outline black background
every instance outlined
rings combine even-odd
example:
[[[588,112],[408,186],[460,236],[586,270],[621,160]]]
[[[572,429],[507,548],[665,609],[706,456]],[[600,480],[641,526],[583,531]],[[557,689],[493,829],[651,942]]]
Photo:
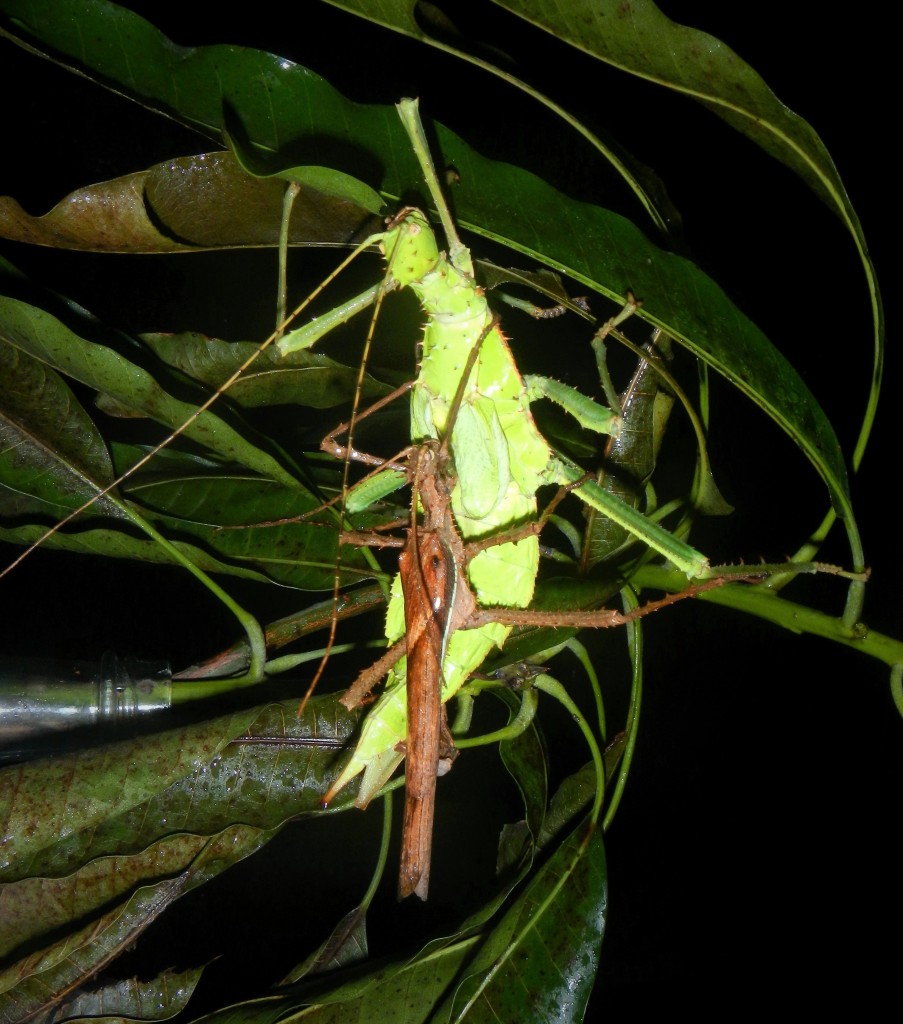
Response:
[[[901,726],[888,695],[886,667],[814,638],[799,638],[719,610],[685,606],[649,628],[650,667],[637,759],[621,809],[607,838],[611,907],[593,1006],[613,1012],[668,1006],[707,1014],[782,999],[813,1011],[853,1000],[863,1015],[894,992],[900,951],[896,928],[902,906],[898,861]],[[871,346],[866,289],[853,246],[834,216],[788,172],[691,102],[597,65],[500,16],[491,4],[456,5],[455,17],[472,33],[515,55],[529,70],[523,75],[580,115],[610,131],[662,177],[682,214],[687,248],[795,363],[834,421],[846,451],[851,448],[868,385]],[[897,213],[887,121],[889,26],[862,21],[832,22],[805,3],[748,4],[659,4],[671,18],[715,34],[755,68],[788,106],[812,123],[833,156],[862,222],[883,282],[891,321],[887,387],[872,446],[852,490],[873,575],[865,615],[874,629],[899,635],[901,543],[897,523],[898,437],[890,220]],[[305,4],[288,17],[283,5],[260,2],[239,14],[211,4],[130,3],[181,45],[228,42],[267,49],[311,66],[354,99],[385,102],[416,92],[425,110],[488,150],[554,175],[563,187],[642,220],[628,196],[575,145],[573,155],[545,143],[544,120],[514,94],[454,61],[319,5]],[[198,138],[4,43],[0,71],[8,99],[0,193],[15,195],[33,213],[41,213],[72,188],[202,148]],[[5,581],[6,652],[94,658],[106,647],[180,660],[186,616],[204,598],[164,570],[143,573],[43,554]],[[712,535],[726,558],[783,558],[828,505],[813,474],[790,444],[723,388],[716,399],[713,456],[720,484],[738,512]],[[8,258],[65,293],[77,279],[79,301],[131,329],[166,328],[164,310],[205,289],[205,275],[236,295],[246,270],[229,271],[219,256],[189,270],[181,257],[146,269],[146,285],[137,290],[108,271],[110,258],[35,252],[5,243]],[[287,851],[263,883],[274,931],[291,934],[310,892],[302,868]],[[199,328],[235,336],[262,336],[268,320],[240,301],[227,311],[200,298]],[[231,623],[214,615],[204,651],[230,639]],[[240,937],[248,907],[236,900],[233,919]],[[839,533],[825,556],[845,560]],[[169,962],[193,957],[174,940]],[[451,827],[446,858],[462,858]],[[565,166],[545,167],[564,154]]]

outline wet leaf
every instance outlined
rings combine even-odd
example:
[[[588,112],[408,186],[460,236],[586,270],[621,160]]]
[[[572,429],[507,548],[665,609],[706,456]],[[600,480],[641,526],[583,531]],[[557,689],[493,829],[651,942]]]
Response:
[[[43,935],[56,936],[67,924],[78,923],[80,928],[0,973],[0,1020],[20,1021],[25,1013],[46,1009],[112,959],[176,899],[264,845],[290,817],[320,812],[320,799],[337,771],[337,748],[346,740],[358,719],[329,697],[311,700],[302,719],[296,716],[297,704],[273,705],[148,737],[11,767],[0,772],[0,813],[3,822],[0,948],[6,956],[22,945],[34,949]],[[353,786],[333,806],[351,803]],[[100,910],[103,915],[80,927]]]
[[[432,944],[409,962],[392,964],[345,981],[341,977],[302,988],[298,995],[243,1004],[212,1015],[206,1024],[232,1024],[294,1019],[287,1014],[306,1006],[302,1018],[322,1024],[356,1019],[421,1021],[432,1020],[480,1022],[517,1021],[545,1024],[549,1021],[581,1022],[595,974],[607,911],[607,889],[604,851],[597,830],[588,836],[585,822],[576,831],[559,847],[495,924],[470,937],[451,938]]]
[[[145,170],[78,189],[61,200],[52,210],[40,217],[29,216],[13,197],[0,197],[0,237],[51,247],[97,252],[136,253],[165,253],[278,245],[285,187],[281,180],[256,178],[244,172],[229,152],[214,152],[170,160]],[[335,176],[307,175],[310,184],[303,185],[293,206],[289,229],[290,245],[346,245],[360,242],[380,226],[369,209],[320,188]]]
[[[214,835],[236,820],[268,829],[299,813],[320,811],[320,800],[334,774],[337,747],[353,729],[357,717],[344,711],[333,697],[310,702],[304,719],[295,719],[297,704],[275,705],[105,746],[0,769],[0,881],[12,881],[33,876],[64,876],[97,857],[138,853],[162,837],[181,833]],[[259,742],[233,743],[250,729]]]
[[[528,886],[506,911],[504,917],[484,937],[454,990],[436,1012],[437,1019],[473,1022],[507,1020],[546,1022],[551,1020],[581,1022],[595,976],[607,912],[607,888],[604,852],[597,829],[588,835],[585,821],[568,838],[531,879]]]
[[[121,899],[138,885],[179,872],[203,849],[207,841],[207,837],[183,834],[162,839],[136,854],[96,858],[71,874],[60,877],[33,876],[0,885],[0,954],[4,959],[22,946],[45,934],[51,934],[74,922],[96,913],[103,907]]]
[[[168,971],[149,981],[129,979],[102,985],[90,986],[63,1002],[45,1023],[88,1018],[95,1024],[117,1024],[122,1021],[156,1021],[168,1019],[184,1009],[200,978],[203,968],[198,967],[179,973]]]

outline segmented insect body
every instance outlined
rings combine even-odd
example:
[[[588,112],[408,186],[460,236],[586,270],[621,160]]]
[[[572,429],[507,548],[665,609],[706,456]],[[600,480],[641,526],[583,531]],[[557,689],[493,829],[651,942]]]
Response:
[[[449,254],[441,253],[429,223],[419,209],[404,209],[377,240],[386,254],[392,284],[413,289],[427,316],[420,369],[411,397],[411,442],[447,441],[453,527],[466,542],[514,531],[537,520],[537,489],[544,483],[564,485],[692,576],[708,571],[706,557],[587,478],[580,468],[553,454],[534,424],[529,401],[546,396],[568,408],[585,427],[606,433],[619,428],[619,416],[572,388],[546,378],[522,379],[506,342],[475,279],[470,252],[459,241],[433,167],[415,101],[403,100],[398,107],[449,239]],[[406,662],[402,659],[390,670],[386,689],[366,718],[356,751],[324,800],[329,801],[351,778],[364,771],[357,804],[366,805],[401,760],[406,733]],[[484,547],[465,566],[469,587],[480,606],[522,609],[531,602],[538,568],[539,546],[537,535]],[[504,643],[511,626],[487,621],[472,628],[461,627],[452,609],[445,620],[451,624],[442,640],[442,700],[447,700],[477,671],[492,647]],[[405,635],[401,581],[395,577],[385,627],[391,644]],[[311,344],[326,331],[310,324],[296,341],[286,337],[277,344],[283,350]],[[631,301],[622,317],[637,308]]]
[[[420,370],[411,398],[411,434],[413,442],[444,439],[456,394],[474,346],[480,346],[450,431],[449,449],[454,479],[451,502],[456,527],[465,541],[478,539],[534,520],[537,512],[536,493],[549,466],[551,453],[530,412],[527,391],[508,346],[473,275],[469,252],[463,247],[452,257],[440,252],[433,232],[422,212],[410,208],[399,215],[381,241],[397,285],[413,288],[427,316]],[[365,773],[358,802],[365,805],[392,772],[404,753],[398,749],[406,734],[405,665],[404,658],[390,671],[385,691],[367,717],[356,751],[329,794],[329,799],[363,769]],[[538,538],[532,536],[486,548],[470,560],[466,576],[477,599],[482,606],[526,607],[532,599],[539,560]],[[455,694],[495,646],[502,646],[511,628],[495,622],[475,629],[457,629],[444,642],[442,701]],[[400,579],[395,577],[387,617],[386,634],[390,644],[404,635],[405,625]]]

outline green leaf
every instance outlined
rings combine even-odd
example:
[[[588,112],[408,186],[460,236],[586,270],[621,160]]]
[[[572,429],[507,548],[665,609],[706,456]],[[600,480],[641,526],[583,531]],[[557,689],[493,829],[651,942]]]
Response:
[[[211,249],[278,245],[285,186],[278,180],[259,179],[244,172],[230,152],[213,152],[169,160],[138,172],[74,190],[42,217],[28,215],[13,197],[0,197],[0,236],[27,243],[93,252],[138,253],[196,252]],[[320,173],[321,168],[305,168],[300,191],[294,204],[288,232],[290,245],[356,244],[380,226],[372,217],[373,198],[366,205],[346,199],[350,186],[339,196],[334,182],[339,172]],[[355,181],[358,199],[370,197],[372,190]]]
[[[453,55],[478,67],[527,94],[573,128],[610,164],[634,193],[654,223],[663,233],[667,233],[669,223],[679,222],[679,215],[670,202],[663,186],[652,170],[605,142],[585,124],[542,92],[500,65],[507,62],[498,60],[499,51],[476,40],[464,39],[450,20],[437,6],[417,0],[385,0],[377,6],[362,0],[325,0],[332,5]],[[478,56],[481,50],[487,57]]]
[[[228,1008],[204,1020],[209,1024],[243,1021],[256,1024],[294,1019],[294,1011],[305,1020],[324,1022],[370,1019],[439,1020],[448,1019],[438,1007],[449,991],[455,992],[464,976],[471,983],[475,974],[471,959],[476,955],[477,970],[501,940],[506,948],[498,960],[507,978],[506,955],[514,952],[512,945],[523,940],[532,948],[531,927],[519,930],[524,921],[504,927],[501,938],[493,916],[526,872],[523,868],[516,876],[509,876],[493,896],[462,924],[455,934],[433,941],[409,960],[318,977],[281,995]],[[556,979],[566,972],[570,992],[561,1005],[571,1008],[587,998],[601,941],[604,906],[604,859],[600,842],[591,839],[588,845],[570,835],[539,874],[547,880],[539,889],[532,882],[513,904],[524,917],[532,914],[554,964]],[[534,722],[512,742],[504,743],[506,765],[520,787],[528,819],[538,832],[544,807],[546,764],[544,747]],[[578,897],[570,927],[555,929],[534,902],[571,885],[587,885],[580,864],[588,858],[596,861],[590,874],[591,898],[603,901],[593,914]],[[592,925],[580,942],[570,945],[575,932],[583,930],[587,921]],[[516,697],[502,692],[502,700],[514,710]],[[516,1015],[506,1019],[541,1020],[547,1018]],[[473,1010],[481,1020],[482,1005]],[[550,907],[550,912],[565,913],[561,908]]]
[[[319,813],[322,796],[335,776],[336,749],[349,735],[358,719],[330,697],[309,701],[304,718],[296,719],[297,702],[269,706],[103,747],[8,767],[0,770],[0,831],[3,836],[0,881],[13,881],[31,876],[68,874],[96,857],[136,853],[165,836],[181,833],[214,835],[237,820],[268,830],[299,813]],[[233,743],[244,734],[262,741]],[[354,798],[353,790],[340,796],[340,804]]]
[[[95,983],[65,999],[55,1012],[53,1021],[74,1020],[78,1018],[90,1018],[92,1024],[119,1024],[123,1021],[157,1021],[172,1018],[185,1007],[191,997],[203,971],[203,967],[197,967],[182,972],[166,971],[150,981],[140,981],[136,978],[101,984]]]
[[[99,857],[70,874],[61,877],[31,876],[0,885],[0,956],[6,958],[19,947],[31,944],[42,936],[51,934],[91,915],[96,915],[105,906],[122,899],[138,885],[179,872],[205,847],[208,837],[182,834],[160,839],[137,853]]]
[[[817,133],[804,119],[785,106],[754,69],[715,36],[671,21],[649,0],[636,0],[626,5],[618,0],[579,0],[562,4],[552,0],[494,0],[498,4],[566,42],[621,69],[690,96],[796,173],[841,219],[856,244],[868,284],[873,317],[874,349],[872,388],[851,465],[858,469],[872,428],[883,369],[884,353],[884,313],[875,269],[868,250],[862,227],[831,157]],[[845,506],[837,506],[838,513],[845,515]]]
[[[44,537],[47,517],[57,521],[92,498],[114,480],[113,465],[97,429],[56,372],[15,346],[0,343],[0,358],[5,384],[0,402],[0,437],[4,454],[0,456],[0,512],[18,524],[0,527],[0,536],[17,544],[32,544]],[[200,539],[205,547],[180,542],[179,546],[200,568],[260,579],[272,578],[307,589],[325,589],[332,585],[337,544],[335,530],[310,524],[247,532],[216,530],[215,525],[266,521],[291,516],[318,506],[321,501],[309,492],[260,479],[208,471],[204,476],[193,465],[191,475],[175,482],[133,482],[130,495],[169,515],[202,517],[200,522],[180,522],[182,534]],[[45,543],[54,548],[165,564],[173,562],[172,555],[157,544],[126,529],[91,529],[71,534],[54,533]],[[130,524],[120,498],[109,494],[93,505],[90,513]],[[347,558],[349,568],[364,569],[360,551]],[[230,511],[232,518],[223,518],[223,509]]]
[[[148,372],[111,348],[78,335],[48,313],[15,299],[0,297],[0,341],[30,355],[65,374],[142,412],[158,422],[172,428],[182,426],[195,410],[193,406],[176,399],[162,388]],[[272,456],[249,442],[219,417],[204,411],[184,433],[225,458],[244,465],[287,486],[298,486],[297,480]],[[53,416],[53,410],[47,409],[44,416]]]
[[[255,360],[253,373],[238,380],[229,390],[229,399],[244,407],[296,404],[317,409],[330,408],[353,400],[358,372],[357,368],[343,365],[323,354],[300,350],[282,357],[269,347]],[[227,342],[193,332],[175,334],[142,334],[141,339],[163,362],[214,388],[218,386],[240,367],[258,346],[248,342]],[[368,374],[363,382],[362,399],[371,402],[389,393],[391,389]]]
[[[325,941],[302,963],[296,966],[281,982],[283,986],[295,983],[300,980],[317,974],[331,972],[366,961],[369,957],[366,922],[366,907],[357,906],[347,913],[337,924]]]
[[[272,158],[235,137],[226,128],[225,133],[235,159],[248,174],[260,179],[277,178],[301,186],[293,201],[302,198],[305,188],[309,194],[306,201],[317,204],[317,195],[344,202],[375,215],[381,214],[384,204],[378,193],[356,178],[328,167],[316,166],[285,166],[283,162]]]
[[[548,760],[542,738],[534,721],[530,727],[514,739],[500,744],[499,752],[506,769],[517,784],[525,810],[524,823],[529,831],[531,842],[535,842],[543,826],[548,794]],[[519,700],[511,692],[502,690],[497,694],[509,707],[512,718],[518,710]]]
[[[210,840],[239,822],[249,827],[253,849],[267,841],[289,817],[320,813],[320,800],[334,775],[337,746],[344,742],[357,721],[330,697],[311,700],[301,720],[294,701],[132,741],[5,769],[0,773],[0,796],[5,834],[18,833],[4,848],[8,851],[0,894],[0,957],[98,913],[136,888],[186,871],[208,850]],[[40,827],[29,832],[20,823],[39,819]],[[351,802],[353,789],[338,804]],[[245,742],[229,743],[240,735]]]
[[[126,494],[147,509],[169,537],[195,537],[203,550],[213,553],[220,566],[234,566],[283,584],[305,590],[326,590],[333,587],[339,538],[333,521],[280,522],[319,508],[322,502],[308,494],[236,471],[212,470],[182,474],[177,477],[152,475],[131,480]],[[357,548],[342,554],[346,583],[374,576],[374,571]]]
[[[461,177],[453,196],[460,226],[499,241],[621,303],[629,290],[645,302],[640,315],[691,349],[767,412],[807,455],[824,480],[836,509],[845,517],[855,561],[862,559],[850,503],[845,464],[834,432],[817,401],[790,364],[711,279],[689,261],[653,246],[632,223],[600,207],[572,200],[526,171],[482,158],[451,132],[435,123],[439,159],[455,167]],[[221,137],[224,109],[229,108],[239,120],[250,143],[278,152],[291,140],[291,154],[305,151],[305,140],[328,138],[335,151],[335,167],[360,178],[369,156],[378,155],[384,171],[379,190],[395,201],[419,178],[417,165],[394,109],[350,103],[319,77],[301,67],[262,52],[236,47],[216,46],[188,49],[178,47],[145,22],[126,11],[101,2],[78,4],[79,33],[73,33],[59,3],[4,0],[0,9],[7,12],[4,30],[14,40],[52,52],[55,59],[78,69],[191,126]]]
[[[293,701],[139,739],[8,768],[0,772],[0,816],[5,856],[0,891],[0,951],[6,955],[20,947],[36,948],[45,934],[52,940],[50,945],[0,973],[0,1020],[22,1020],[16,1013],[48,1008],[124,949],[173,901],[257,850],[290,818],[320,812],[320,799],[335,776],[336,748],[346,741],[357,720],[329,697],[312,700],[300,720]],[[59,940],[53,936],[75,922],[79,929]],[[355,794],[352,786],[337,803],[349,805]],[[101,910],[102,915],[81,926]]]
[[[564,4],[548,0],[493,0],[499,6],[537,26],[562,41],[624,71],[682,93],[693,98],[796,172],[811,188],[861,233],[838,173],[824,145],[810,125],[782,103],[758,73],[720,40],[705,32],[672,21],[650,0],[633,0],[628,6],[615,0],[578,0]]]
[[[85,983],[130,945],[174,901],[255,851],[271,836],[257,829],[238,825],[207,841],[198,855],[179,876],[140,888],[122,903],[78,930],[29,955],[0,974],[0,1020],[5,1024],[16,1024],[55,1007],[76,987]]]
[[[581,1022],[595,976],[607,912],[607,888],[604,852],[598,828],[588,834],[585,820],[546,862],[492,930],[483,939],[458,984],[437,1012],[436,1019],[474,1022],[508,1020],[546,1022],[552,1020]]]
[[[0,459],[0,510],[7,518],[27,521],[0,528],[0,538],[21,544],[43,542],[54,548],[130,558],[166,564],[174,562],[173,555],[155,542],[136,537],[124,529],[91,529],[72,535],[55,533],[45,542],[47,517],[58,520],[100,494],[114,480],[109,456],[95,427],[75,400],[73,394],[55,372],[24,352],[0,342],[0,362],[4,367],[5,386],[0,401],[0,440],[5,454]],[[112,491],[91,506],[94,513],[117,520],[117,526],[133,522],[133,514]],[[226,567],[206,553],[183,545],[182,549],[200,567],[222,572]],[[260,578],[256,572],[241,566],[227,570],[253,578]],[[28,522],[38,516],[42,523]]]
[[[543,849],[571,822],[578,813],[584,813],[595,797],[597,782],[596,767],[591,761],[565,778],[552,797],[542,830],[538,837],[538,845]]]
[[[304,1020],[313,1024],[345,1024],[349,1021],[396,1020],[408,1022],[427,1021],[448,984],[452,982],[474,946],[474,939],[444,945],[429,955],[386,964],[364,975],[354,971],[302,987],[298,995],[277,995],[227,1008],[203,1018],[205,1024],[274,1024],[278,1021]]]
[[[64,513],[81,505],[114,479],[110,457],[101,435],[60,376],[53,370],[28,354],[0,340],[0,363],[4,384],[0,405],[0,477],[5,485],[0,500],[4,514],[11,516],[49,511],[58,518]],[[104,498],[95,506],[98,514],[116,517],[124,515],[111,498]]]
[[[38,543],[48,549],[115,558],[121,558],[153,564],[180,564],[157,543],[118,530],[100,529],[88,529],[70,534],[58,532],[47,537],[47,527],[43,525],[30,524],[13,527],[0,527],[0,539],[16,544],[26,546]],[[229,563],[216,558],[197,546],[178,541],[173,544],[199,568],[206,572],[221,573],[260,582],[269,582],[269,577],[251,568]],[[0,488],[0,511],[6,512],[8,492]]]

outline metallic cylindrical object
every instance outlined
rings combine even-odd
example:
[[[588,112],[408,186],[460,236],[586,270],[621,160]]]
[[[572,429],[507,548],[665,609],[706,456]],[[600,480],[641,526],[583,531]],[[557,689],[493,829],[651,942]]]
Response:
[[[144,713],[169,708],[171,704],[171,672],[168,664],[128,658],[121,660],[108,651],[99,663],[38,659],[0,659],[0,748],[19,748],[32,742],[79,727],[122,722]]]

